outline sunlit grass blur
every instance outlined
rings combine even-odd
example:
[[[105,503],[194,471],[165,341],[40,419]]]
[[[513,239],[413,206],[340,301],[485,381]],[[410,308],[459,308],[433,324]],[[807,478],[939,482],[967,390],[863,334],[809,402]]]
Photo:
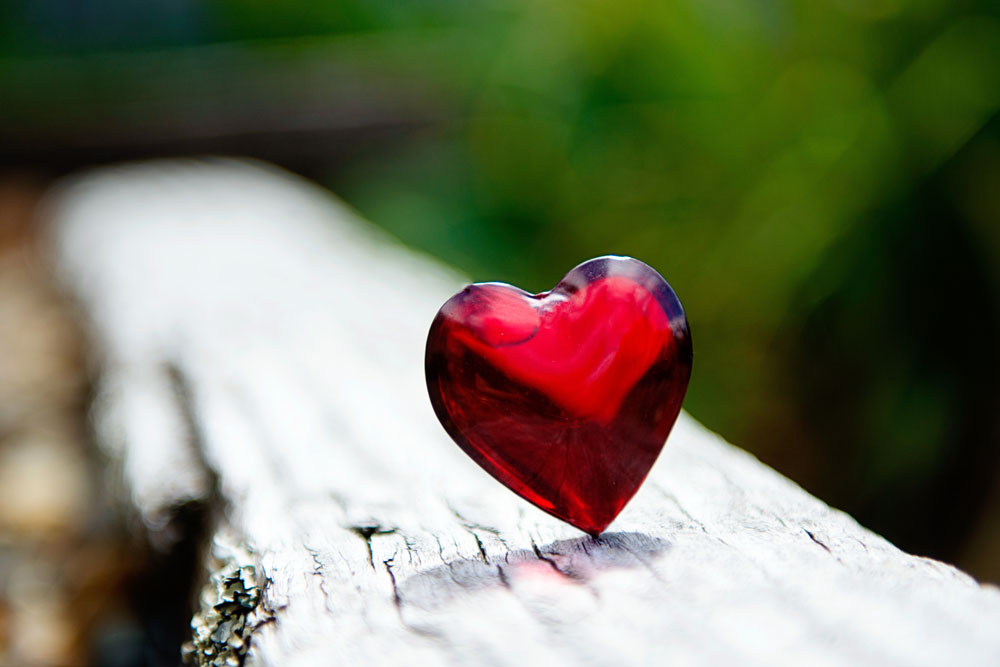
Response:
[[[57,170],[94,161],[171,153],[219,151],[260,155],[316,177],[405,243],[461,268],[475,280],[504,280],[538,292],[550,287],[573,265],[592,256],[619,252],[642,259],[662,272],[687,307],[695,344],[695,369],[687,406],[697,418],[907,549],[960,561],[981,575],[1000,579],[1000,135],[1000,8],[987,0],[649,1],[458,2],[272,3],[248,0],[143,4],[16,0],[6,4],[0,70],[0,152],[6,166],[38,165]]]

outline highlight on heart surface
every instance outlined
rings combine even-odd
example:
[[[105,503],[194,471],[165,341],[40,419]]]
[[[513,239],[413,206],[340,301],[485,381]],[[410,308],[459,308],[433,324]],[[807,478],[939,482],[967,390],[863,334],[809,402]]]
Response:
[[[595,536],[611,523],[637,491],[659,454],[680,411],[692,368],[692,342],[686,318],[677,296],[663,277],[648,265],[629,257],[605,256],[586,261],[569,272],[552,291],[534,295],[504,283],[473,283],[444,303],[431,326],[426,347],[425,370],[430,399],[441,424],[460,448],[498,481],[543,510]]]

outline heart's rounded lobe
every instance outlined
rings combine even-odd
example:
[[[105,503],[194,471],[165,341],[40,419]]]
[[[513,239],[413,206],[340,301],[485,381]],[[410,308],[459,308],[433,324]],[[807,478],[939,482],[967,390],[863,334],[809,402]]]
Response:
[[[577,266],[550,292],[533,295],[503,283],[472,284],[444,304],[431,326],[426,352],[426,375],[432,406],[448,433],[469,456],[503,484],[542,509],[595,536],[605,529],[639,488],[656,459],[678,415],[691,373],[692,345],[685,314],[673,290],[655,270],[637,260],[624,257],[600,257]]]

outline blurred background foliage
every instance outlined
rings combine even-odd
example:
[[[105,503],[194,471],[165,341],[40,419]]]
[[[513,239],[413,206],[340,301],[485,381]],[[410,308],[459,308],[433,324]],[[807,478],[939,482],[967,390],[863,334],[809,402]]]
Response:
[[[270,159],[322,182],[402,241],[463,270],[475,280],[503,280],[537,292],[549,288],[578,261],[609,252],[633,255],[661,270],[687,307],[697,353],[687,407],[698,419],[906,549],[957,562],[981,577],[1000,581],[1000,7],[990,0],[550,0],[545,2],[369,1],[157,0],[148,1],[8,0],[0,6],[0,167],[55,174],[96,162],[170,154],[239,153]]]

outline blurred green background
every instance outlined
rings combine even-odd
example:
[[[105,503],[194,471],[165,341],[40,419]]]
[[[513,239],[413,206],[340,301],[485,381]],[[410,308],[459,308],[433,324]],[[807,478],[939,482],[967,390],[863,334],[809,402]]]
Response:
[[[657,0],[513,2],[178,0],[6,0],[0,7],[0,168],[54,176],[92,163],[163,155],[225,153],[266,158],[322,182],[399,239],[467,272],[474,280],[503,280],[537,292],[549,288],[578,261],[608,252],[634,255],[659,269],[678,292],[689,314],[696,350],[695,370],[686,406],[698,419],[907,550],[956,562],[980,577],[1000,581],[1000,5],[984,0]]]

